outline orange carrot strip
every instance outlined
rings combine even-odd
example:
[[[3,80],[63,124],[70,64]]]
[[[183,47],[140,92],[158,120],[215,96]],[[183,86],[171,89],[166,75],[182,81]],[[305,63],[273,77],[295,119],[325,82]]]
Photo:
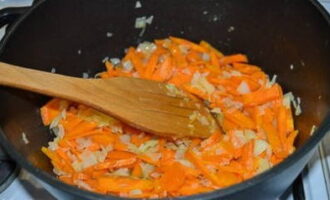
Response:
[[[58,178],[62,181],[68,184],[74,185],[72,184],[74,184],[73,179],[69,176],[59,176]]]
[[[153,160],[153,159],[146,155],[143,154],[136,156],[141,160],[152,165],[159,166],[159,165],[158,161]]]
[[[134,48],[129,48],[127,55],[129,60],[131,60],[132,63],[136,71],[141,75],[143,75],[144,69],[144,67],[139,56],[137,54]]]
[[[234,54],[236,55],[225,56],[220,59],[220,63],[221,65],[225,65],[235,63],[239,63],[243,62],[244,63],[248,62],[248,60],[246,56],[242,54]]]
[[[222,134],[220,132],[216,132],[214,133],[210,136],[210,137],[203,141],[201,145],[203,147],[201,148],[206,148],[211,146],[218,142],[222,137]]]
[[[127,151],[128,150],[128,146],[117,139],[114,144],[114,149],[120,151]]]
[[[233,63],[233,68],[245,74],[249,74],[250,75],[256,72],[261,72],[261,69],[257,66],[244,63]]]
[[[170,40],[171,40],[175,43],[186,46],[192,49],[193,50],[201,52],[206,52],[206,49],[201,46],[198,45],[194,43],[184,39],[170,36]]]
[[[295,149],[294,144],[295,139],[298,134],[298,133],[297,129],[296,131],[293,131],[288,135],[286,144],[287,144],[288,153],[291,154],[294,150]]]
[[[287,133],[286,122],[287,121],[286,116],[286,108],[284,106],[280,106],[277,117],[277,127],[279,138],[280,140],[284,151],[287,152],[286,137]]]
[[[164,172],[160,180],[160,182],[162,186],[165,190],[170,192],[178,190],[184,183],[186,174],[184,168],[178,163],[176,162],[171,165],[165,168],[164,171]]]
[[[113,160],[128,159],[137,157],[136,156],[136,155],[132,153],[124,151],[111,151],[107,156],[108,159]]]
[[[242,178],[235,173],[223,171],[219,171],[218,174],[218,176],[221,183],[222,181],[222,186],[225,187],[238,183],[242,181]]]
[[[180,49],[179,49],[177,45],[173,44],[172,43],[169,47],[170,52],[174,60],[174,62],[176,66],[176,67],[181,68],[185,68],[189,65],[188,64],[186,60],[186,58],[182,53]]]
[[[99,135],[94,135],[90,136],[91,140],[96,143],[104,146],[113,145],[116,139],[114,138],[116,137],[112,135],[114,134],[97,134]]]
[[[142,169],[139,162],[137,162],[137,164],[136,162],[132,171],[132,176],[135,177],[141,177],[143,173],[142,174]]]
[[[217,56],[218,58],[222,58],[224,55],[219,51],[215,48],[205,41],[201,41],[200,43],[200,47],[201,46],[207,49],[208,49],[212,52],[214,52]]]
[[[143,191],[148,190],[152,190],[154,186],[152,181],[148,180],[138,179],[140,180],[129,178],[119,177],[106,176],[97,178],[98,186],[108,192],[129,192],[133,190],[141,190]]]
[[[224,118],[234,123],[240,127],[243,128],[250,129],[254,129],[256,126],[253,120],[252,119],[241,112],[237,110],[233,111],[228,111],[224,113]]]
[[[276,130],[270,122],[263,120],[262,125],[263,130],[266,132],[267,137],[268,141],[272,148],[275,154],[278,154],[282,152],[282,147],[281,142]]]
[[[56,116],[57,117],[60,113],[62,111],[60,110],[65,108],[64,106],[60,106],[67,103],[66,101],[60,99],[54,98],[45,105],[40,109],[41,115],[42,120],[44,125],[46,126],[50,124]]]
[[[137,160],[134,156],[133,158],[117,160],[110,161],[106,161],[102,163],[100,163],[94,166],[94,168],[99,170],[102,169],[111,169],[125,167],[132,166]]]
[[[159,46],[157,46],[157,49],[153,52],[148,61],[146,64],[144,75],[145,78],[150,79],[157,66],[157,64],[159,60],[160,55],[162,51],[161,51],[161,47]]]
[[[195,95],[203,99],[207,99],[207,94],[204,92],[196,88],[189,85],[184,85],[183,88],[190,93]]]
[[[243,102],[245,106],[254,106],[266,103],[270,101],[275,100],[281,97],[282,96],[282,92],[280,87],[278,84],[274,84],[271,88],[265,88],[258,90],[254,92],[243,95]]]
[[[93,130],[84,132],[79,132],[75,134],[72,134],[72,133],[65,137],[65,139],[69,139],[67,140],[74,139],[84,137],[90,136],[93,135],[103,134],[103,131],[99,129],[97,129]]]
[[[162,82],[167,80],[170,79],[173,73],[173,71],[172,60],[170,56],[166,56],[164,60],[160,65],[159,67],[152,76],[151,79],[153,80],[160,81]]]
[[[207,169],[202,160],[199,159],[192,151],[188,150],[186,153],[186,156],[189,161],[193,163],[196,167],[200,169],[206,178],[210,180],[211,182],[217,186],[221,186],[221,184],[222,184],[217,175],[212,173]]]
[[[84,134],[86,132],[90,132],[94,130],[97,126],[97,124],[91,122],[87,122],[85,121],[84,123],[80,123],[76,128],[71,131],[67,131],[66,134],[67,137],[72,137],[76,135]]]
[[[212,51],[210,54],[211,64],[217,68],[221,67],[220,66],[220,64],[215,52]]]
[[[292,113],[291,108],[287,109],[286,110],[286,117],[287,121],[286,122],[287,131],[290,132],[294,131],[294,123]]]
[[[248,142],[248,143],[244,145],[243,150],[242,157],[242,161],[244,165],[247,170],[253,170],[254,165],[253,164],[253,157],[254,159],[253,153],[253,149],[254,145],[253,141],[252,141]]]

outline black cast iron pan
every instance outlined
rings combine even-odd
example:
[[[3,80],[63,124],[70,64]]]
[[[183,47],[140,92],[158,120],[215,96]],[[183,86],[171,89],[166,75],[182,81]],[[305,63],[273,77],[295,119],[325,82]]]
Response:
[[[185,38],[195,41],[206,40],[226,54],[242,52],[248,55],[251,63],[261,66],[269,74],[277,74],[279,83],[284,87],[285,92],[291,91],[302,99],[302,115],[295,118],[296,125],[300,132],[297,142],[297,151],[281,163],[264,173],[242,183],[218,191],[181,198],[182,199],[272,199],[278,197],[293,181],[311,157],[318,143],[330,128],[329,108],[330,104],[330,17],[316,1],[290,0],[275,0],[271,1],[257,0],[173,0],[141,1],[143,8],[135,9],[135,0],[68,0],[42,1],[37,3],[11,25],[0,47],[0,60],[6,62],[23,66],[31,66],[40,70],[50,71],[54,67],[58,73],[74,76],[81,76],[85,71],[91,75],[103,70],[102,59],[107,56],[121,57],[128,46],[136,45],[141,41],[167,37],[171,35]],[[0,142],[14,160],[45,183],[68,194],[74,199],[118,199],[119,197],[101,195],[79,189],[63,183],[56,179],[49,161],[40,151],[41,146],[45,146],[52,137],[47,128],[42,126],[38,109],[50,98],[23,91],[0,87]],[[133,28],[136,17],[154,15],[153,22],[142,37],[139,36],[140,30]],[[23,131],[31,143],[26,144],[21,140]],[[318,126],[317,132],[310,136],[310,130],[313,125]],[[10,18],[8,14],[5,18],[0,18],[0,24]],[[108,31],[114,34],[112,38],[106,37]],[[290,65],[294,65],[294,69],[290,71]]]

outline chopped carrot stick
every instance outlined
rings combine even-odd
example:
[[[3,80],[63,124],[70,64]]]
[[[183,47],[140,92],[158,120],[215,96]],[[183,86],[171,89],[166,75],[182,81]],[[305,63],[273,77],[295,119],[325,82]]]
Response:
[[[286,137],[287,133],[286,122],[287,121],[286,116],[286,108],[284,106],[280,106],[278,113],[277,120],[277,127],[279,138],[281,142],[283,149],[283,151],[287,152],[287,148],[288,146],[286,144]]]
[[[268,88],[261,89],[252,93],[249,93],[245,95],[243,95],[243,99],[244,105],[249,106],[254,106],[266,103],[277,99],[281,97],[282,93],[279,85],[278,84],[274,84],[272,87]]]
[[[98,126],[94,123],[88,122],[83,122],[85,123],[80,123],[78,127],[75,128],[75,129],[71,131],[67,131],[66,136],[69,137],[73,137],[81,134],[83,135],[87,133],[85,132],[90,132],[94,130]]]
[[[256,72],[260,72],[261,70],[260,68],[254,65],[252,65],[244,63],[233,63],[233,68],[245,74],[249,74],[250,75]]]
[[[151,78],[152,80],[161,81],[165,81],[171,78],[172,74],[173,74],[172,67],[172,61],[171,57],[167,56],[163,62],[161,63],[159,67],[152,76]]]
[[[130,178],[118,177],[106,176],[102,176],[104,177],[99,177],[97,180],[99,187],[109,192],[129,192],[133,190],[143,190],[141,191],[148,190],[152,190],[153,188],[153,182],[149,180],[138,179],[140,180]]]
[[[116,137],[111,134],[96,134],[98,135],[94,135],[90,136],[91,140],[96,143],[101,145],[106,146],[112,145],[114,144],[116,139],[114,138]]]
[[[106,161],[102,163],[95,165],[94,168],[99,170],[100,169],[111,169],[125,167],[131,166],[133,165],[134,167],[134,162],[135,164],[137,160],[134,156],[133,158],[123,159],[120,160]]]
[[[134,177],[139,177],[137,178],[142,177],[143,174],[142,169],[139,162],[137,162],[134,166],[132,173],[133,178]]]
[[[216,49],[208,43],[205,41],[201,41],[200,43],[200,47],[201,46],[207,49],[208,49],[212,52],[215,53],[218,58],[220,58],[224,56],[221,52]]]
[[[135,48],[130,48],[128,51],[127,55],[129,60],[131,60],[132,63],[137,72],[141,75],[145,74],[144,73],[144,68],[142,63],[139,57],[136,53],[134,49]]]
[[[254,129],[256,127],[255,123],[252,119],[241,112],[237,110],[233,111],[228,111],[224,113],[225,119],[226,119],[234,123],[238,126],[242,128],[250,129]]]
[[[132,153],[124,151],[111,151],[107,156],[108,159],[113,160],[128,159],[137,157],[136,156],[136,155]]]
[[[160,57],[162,50],[161,52],[161,47],[159,46],[158,45],[157,50],[154,51],[150,57],[147,63],[146,64],[145,70],[144,77],[148,79],[148,78],[150,79],[156,68],[159,61]]]
[[[278,134],[277,133],[276,129],[271,123],[271,122],[263,120],[262,125],[262,127],[266,133],[268,141],[272,148],[275,154],[279,154],[282,153],[282,147],[280,139]]]
[[[225,56],[220,59],[220,64],[223,66],[224,65],[236,63],[244,63],[248,62],[248,60],[246,56],[242,54],[234,54],[236,55]]]
[[[204,176],[208,179],[214,184],[217,186],[221,186],[222,183],[221,182],[217,176],[217,175],[212,173],[207,169],[203,163],[203,161],[198,158],[193,152],[189,150],[186,154],[186,156],[190,162],[191,162],[198,168],[203,172]]]
[[[184,183],[186,174],[184,168],[178,163],[176,162],[171,165],[166,167],[163,175],[160,180],[162,186],[165,190],[170,192],[178,190]]]
[[[298,133],[297,129],[296,131],[293,131],[288,135],[287,140],[287,146],[286,148],[288,149],[288,153],[290,154],[294,151],[295,147],[294,149],[294,143],[295,139],[298,134]]]
[[[158,161],[153,160],[153,159],[146,155],[138,155],[137,157],[141,160],[152,165],[159,166],[159,165]]]
[[[216,132],[214,133],[213,133],[210,137],[203,141],[203,143],[201,145],[202,148],[206,148],[211,146],[218,142],[221,139],[222,135],[220,132]]]
[[[171,40],[176,43],[182,45],[184,45],[190,48],[195,51],[202,52],[206,52],[205,48],[204,48],[201,46],[187,40],[180,38],[174,37],[170,37],[170,41]]]
[[[67,102],[63,100],[55,98],[50,101],[44,106],[40,109],[41,113],[41,117],[44,125],[49,125],[53,120],[55,118],[60,114],[61,110],[65,108],[65,104],[67,104]]]

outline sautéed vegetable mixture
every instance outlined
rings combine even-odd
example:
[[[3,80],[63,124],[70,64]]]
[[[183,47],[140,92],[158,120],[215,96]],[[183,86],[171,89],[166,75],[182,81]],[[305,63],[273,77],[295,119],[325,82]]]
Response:
[[[249,64],[246,56],[242,54],[224,55],[205,41],[198,44],[180,38],[170,37],[166,39],[140,43],[137,48],[130,47],[122,60],[112,59],[105,62],[106,71],[97,75],[103,79],[121,76],[143,78],[167,83],[173,85],[202,99],[221,125],[223,132],[214,132],[208,139],[188,138],[164,138],[140,131],[86,106],[60,99],[53,99],[41,108],[41,115],[44,125],[50,127],[56,137],[42,150],[49,158],[59,179],[66,183],[74,185],[86,190],[125,197],[149,198],[182,196],[206,192],[226,187],[246,180],[264,171],[280,162],[295,150],[293,144],[298,132],[294,127],[291,108],[292,94],[283,95],[281,87],[274,79],[270,79],[259,67]],[[199,117],[191,115],[192,121]]]

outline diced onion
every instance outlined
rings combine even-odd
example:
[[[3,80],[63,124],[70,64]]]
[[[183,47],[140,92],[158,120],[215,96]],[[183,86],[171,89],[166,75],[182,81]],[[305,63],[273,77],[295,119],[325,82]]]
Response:
[[[106,58],[105,56],[102,60],[102,63],[106,63],[109,59],[108,55]]]
[[[141,195],[142,193],[142,191],[138,189],[134,189],[136,190],[131,190],[129,193],[129,194],[134,196],[135,195]]]
[[[247,83],[244,81],[242,81],[238,87],[237,90],[239,94],[247,94],[251,92],[249,87]]]
[[[283,100],[283,104],[286,108],[290,108],[291,101],[292,102],[294,101],[294,97],[292,93],[293,92],[289,92],[285,94],[284,93]]]
[[[313,125],[310,131],[310,135],[313,135],[314,131],[315,133],[316,128],[316,127],[317,126]]]
[[[269,146],[269,145],[265,140],[257,139],[259,140],[255,140],[254,151],[254,155],[257,156],[264,152]]]
[[[268,88],[272,87],[276,82],[277,76],[275,73],[275,76],[274,74],[271,80],[272,81],[269,81],[266,85],[267,89]]]
[[[202,53],[202,59],[207,62],[208,61],[210,60],[210,55],[207,53]]]
[[[220,108],[216,107],[218,108],[213,108],[211,111],[211,113],[220,114],[222,113]]]
[[[146,41],[141,43],[140,43],[137,48],[137,51],[140,52],[144,53],[145,55],[149,55],[157,49],[157,47],[154,43]]]
[[[132,61],[127,60],[129,61],[124,61],[122,64],[123,68],[125,72],[131,72],[133,68],[133,66],[131,62]]]
[[[135,24],[135,28],[140,29],[147,27],[146,26],[146,16],[142,16],[144,17],[140,17],[136,18]]]
[[[120,64],[121,60],[118,58],[110,58],[110,63],[111,61],[112,65],[116,66],[116,65]]]
[[[81,138],[77,138],[76,140],[77,146],[78,144],[78,149],[81,150],[88,148],[92,143],[91,139],[87,139],[82,137]]]
[[[195,72],[192,79],[191,84],[194,87],[209,94],[212,94],[215,90],[215,88],[211,83],[210,84],[206,78],[206,74],[202,74],[198,72]]]
[[[120,168],[111,173],[113,175],[120,176],[124,176],[125,177],[130,176],[129,169],[127,168]]]
[[[87,72],[83,72],[82,77],[82,78],[86,79],[89,78],[89,74]]]
[[[256,138],[256,133],[252,130],[246,129],[248,130],[244,130],[244,133],[246,140],[250,141],[251,140]]]
[[[146,19],[146,23],[149,24],[151,24],[153,21],[154,16],[152,15]]]
[[[141,2],[140,1],[136,1],[135,8],[141,8],[142,6]]]
[[[267,159],[259,158],[258,159],[258,168],[257,172],[260,173],[270,168],[271,167],[269,161]]]
[[[89,190],[91,191],[92,189],[88,184],[81,180],[74,180],[74,183],[79,186],[79,187],[84,189]]]
[[[145,143],[141,145],[140,146],[138,149],[140,153],[153,152],[155,151],[155,147],[159,146],[158,145],[158,140],[150,140]]]
[[[124,135],[120,135],[119,138],[122,143],[126,144],[130,143],[131,138],[129,134],[122,134]]]
[[[142,171],[142,173],[144,178],[148,178],[150,174],[151,173],[153,172],[155,168],[154,166],[147,163],[142,163],[140,164]]]
[[[243,146],[243,145],[247,143],[247,141],[244,135],[244,132],[240,130],[235,130],[234,133],[234,135],[232,139],[232,145],[233,143],[234,147],[239,148]]]
[[[24,143],[24,144],[28,144],[29,142],[29,140],[28,140],[26,135],[23,131],[22,133],[22,139]]]

